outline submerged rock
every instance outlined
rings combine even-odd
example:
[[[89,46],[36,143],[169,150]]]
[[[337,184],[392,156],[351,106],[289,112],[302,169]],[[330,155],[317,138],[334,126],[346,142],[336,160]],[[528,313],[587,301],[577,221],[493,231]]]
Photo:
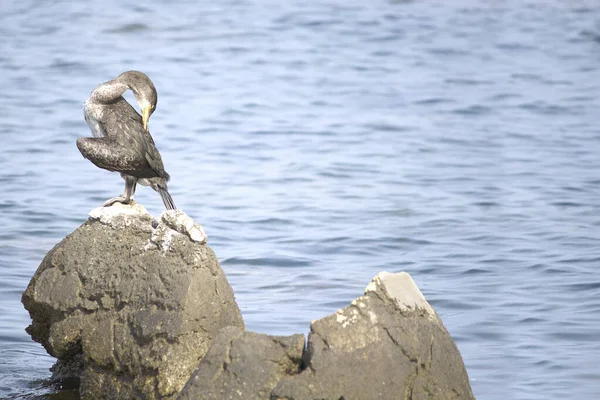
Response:
[[[57,370],[73,372],[67,365],[82,365],[80,391],[82,398],[140,398],[151,399],[174,398],[184,385],[222,327],[235,326],[243,329],[244,324],[232,290],[212,250],[204,244],[206,237],[201,227],[180,211],[164,215],[158,223],[140,204],[124,205],[118,203],[110,207],[102,207],[92,211],[88,220],[54,247],[43,260],[22,297],[23,303],[33,319],[27,330],[33,339],[41,343],[49,353],[60,360]]]
[[[345,399],[474,399],[463,362],[458,349],[436,313],[423,296],[408,273],[391,274],[384,272],[376,276],[368,286],[364,295],[356,299],[347,307],[325,318],[312,322],[304,360],[305,369],[299,374],[282,379],[270,394],[272,399]]]

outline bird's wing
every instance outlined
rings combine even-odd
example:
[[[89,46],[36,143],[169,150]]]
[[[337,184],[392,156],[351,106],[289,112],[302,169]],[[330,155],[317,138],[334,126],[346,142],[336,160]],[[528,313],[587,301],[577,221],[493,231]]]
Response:
[[[107,137],[100,138],[81,138],[77,139],[77,146],[82,155],[98,167],[112,171],[117,171],[136,176],[143,175],[148,175],[152,173],[149,169],[147,161],[134,149],[124,146],[112,139]]]
[[[149,142],[145,153],[145,157],[148,163],[152,169],[156,172],[158,176],[169,182],[170,177],[169,174],[165,171],[161,156],[158,150],[155,146],[153,140],[148,132],[148,136],[150,137],[151,143]]]
[[[107,136],[122,146],[130,149],[136,153],[142,161],[147,163],[143,176],[138,174],[132,174],[135,176],[147,178],[157,176],[168,180],[169,176],[166,172],[159,152],[150,133],[143,129],[142,121],[141,117],[130,104],[123,99],[115,104],[116,105],[107,112],[101,127],[107,132]]]

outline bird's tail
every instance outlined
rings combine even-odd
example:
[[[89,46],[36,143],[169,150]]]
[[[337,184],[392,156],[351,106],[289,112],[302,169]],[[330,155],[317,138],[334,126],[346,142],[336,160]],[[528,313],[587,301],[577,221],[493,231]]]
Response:
[[[177,208],[176,207],[172,198],[168,191],[166,185],[165,187],[161,187],[157,185],[156,190],[160,195],[165,206],[167,210],[174,210]]]

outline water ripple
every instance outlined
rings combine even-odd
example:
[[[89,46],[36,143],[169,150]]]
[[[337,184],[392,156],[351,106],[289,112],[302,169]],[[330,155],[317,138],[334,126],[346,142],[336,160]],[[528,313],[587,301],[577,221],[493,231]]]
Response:
[[[0,325],[0,398],[34,398],[56,390],[45,385],[52,359],[23,332],[30,319],[18,299],[47,250],[85,221],[88,211],[122,190],[123,180],[84,161],[74,146],[75,138],[90,134],[82,115],[82,104],[94,86],[127,69],[142,69],[154,79],[161,99],[151,121],[154,136],[172,179],[170,186],[177,204],[204,225],[233,287],[249,329],[272,334],[307,332],[309,322],[344,306],[361,293],[371,277],[381,270],[410,272],[442,318],[462,352],[476,397],[490,399],[595,398],[600,389],[596,367],[600,284],[598,280],[600,207],[597,112],[600,106],[597,5],[538,1],[490,3],[390,1],[373,6],[367,3],[314,2],[185,4],[110,2],[91,12],[87,3],[6,3],[0,15],[0,33],[4,40],[0,58],[1,212],[3,227],[0,237],[0,320],[8,323]],[[156,215],[163,207],[153,191],[140,187],[135,198]]]

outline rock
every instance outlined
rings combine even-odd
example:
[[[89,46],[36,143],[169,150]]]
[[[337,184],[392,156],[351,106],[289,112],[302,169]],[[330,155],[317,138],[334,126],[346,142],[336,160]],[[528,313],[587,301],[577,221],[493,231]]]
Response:
[[[202,227],[182,211],[183,210],[166,210],[161,216],[161,220],[170,228],[176,231],[187,235],[192,241],[205,244],[208,238]]]
[[[148,399],[173,399],[184,385],[222,327],[231,325],[244,329],[244,324],[232,290],[212,250],[198,240],[197,232],[190,235],[173,230],[163,219],[157,223],[140,204],[124,205],[118,203],[110,207],[102,207],[92,211],[88,220],[54,247],[43,260],[22,297],[22,301],[33,320],[27,330],[33,339],[41,343],[50,354],[59,359],[58,375],[73,375],[71,366],[83,358],[80,391],[82,398],[128,399],[133,397]],[[177,213],[181,226],[198,229],[198,225],[188,223],[184,213]]]
[[[89,220],[58,244],[46,255],[21,299],[33,320],[27,331],[59,360],[53,369],[54,377],[64,379],[79,378],[81,398],[142,399],[333,399],[474,399],[460,354],[441,321],[407,273],[379,273],[367,287],[365,294],[332,315],[312,322],[306,350],[303,335],[282,337],[246,332],[231,289],[211,249],[205,245],[206,235],[202,227],[180,210],[165,211],[158,222],[140,204],[124,205],[118,203],[110,207],[101,207],[91,211]]]
[[[191,400],[195,399],[212,400],[238,399],[242,400],[269,399],[272,390],[281,378],[299,372],[304,346],[304,335],[298,334],[290,336],[272,336],[244,331],[235,327],[226,327],[219,333],[212,346],[178,397],[179,400]]]
[[[305,368],[300,374],[282,379],[272,392],[271,399],[329,399],[333,400],[372,399],[474,399],[464,365],[458,349],[434,310],[427,302],[408,273],[391,274],[384,272],[376,276],[368,286],[364,295],[353,301],[351,305],[325,318],[312,322],[308,342],[308,348],[304,355]]]

